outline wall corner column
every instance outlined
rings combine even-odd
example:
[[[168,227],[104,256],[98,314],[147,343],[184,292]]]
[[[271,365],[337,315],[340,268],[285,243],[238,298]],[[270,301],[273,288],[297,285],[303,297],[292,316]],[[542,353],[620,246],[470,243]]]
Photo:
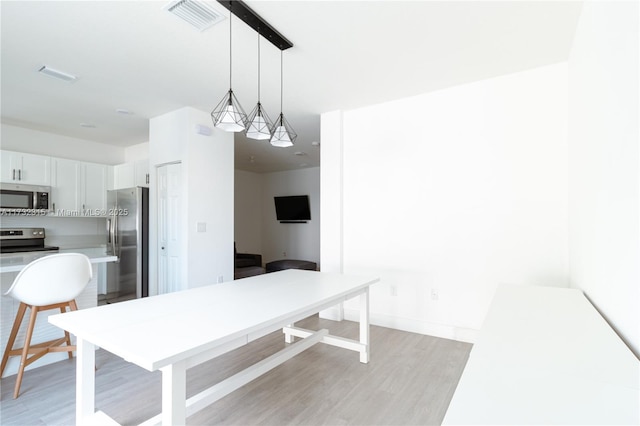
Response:
[[[321,219],[320,230],[320,263],[322,272],[343,273],[343,112],[339,110],[321,114],[321,159],[320,182],[320,215]],[[343,307],[341,303],[340,305],[321,311],[319,316],[323,318],[341,321],[344,317]]]

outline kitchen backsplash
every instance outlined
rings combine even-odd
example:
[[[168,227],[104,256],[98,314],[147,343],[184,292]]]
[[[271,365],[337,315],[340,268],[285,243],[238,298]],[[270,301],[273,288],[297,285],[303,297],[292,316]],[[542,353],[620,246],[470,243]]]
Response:
[[[45,244],[48,245],[58,246],[63,249],[101,246],[106,244],[107,235],[105,218],[86,218],[64,217],[37,217],[15,216],[2,216],[0,219],[0,227],[4,228],[17,227],[44,227],[46,232]]]

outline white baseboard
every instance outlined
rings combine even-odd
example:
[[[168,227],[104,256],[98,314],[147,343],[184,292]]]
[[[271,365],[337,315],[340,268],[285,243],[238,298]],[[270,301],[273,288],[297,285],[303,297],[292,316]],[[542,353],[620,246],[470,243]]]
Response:
[[[381,314],[371,313],[370,314],[370,324],[405,331],[469,343],[476,343],[479,330],[458,327],[404,318]],[[359,310],[356,309],[344,308],[344,319],[352,321],[359,321]],[[320,318],[335,319],[329,315],[335,316],[334,308],[325,311],[327,316],[322,316]]]
[[[344,315],[342,305],[338,305],[333,307],[323,310],[319,312],[319,317],[323,319],[327,319],[337,321],[341,321],[344,319]]]

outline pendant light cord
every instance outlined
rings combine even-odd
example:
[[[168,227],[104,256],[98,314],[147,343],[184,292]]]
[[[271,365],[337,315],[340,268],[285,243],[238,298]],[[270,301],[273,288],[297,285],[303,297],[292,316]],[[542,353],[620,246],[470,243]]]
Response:
[[[260,38],[259,27],[258,29],[258,74],[258,105],[260,102]]]
[[[281,49],[281,116],[283,112],[283,107],[283,52]]]
[[[231,89],[232,85],[232,15],[233,17],[232,6],[233,2],[231,1],[229,2],[230,6],[229,26],[230,46],[230,50],[229,54],[230,58],[229,65],[230,69],[229,73],[230,79],[230,83],[229,85]]]

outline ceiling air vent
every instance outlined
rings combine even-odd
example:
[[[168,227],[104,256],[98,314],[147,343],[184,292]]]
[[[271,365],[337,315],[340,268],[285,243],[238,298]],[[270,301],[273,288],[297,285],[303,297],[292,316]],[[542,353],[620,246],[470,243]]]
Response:
[[[168,11],[168,12],[192,25],[201,32],[224,20],[225,16],[223,15],[210,5],[202,1],[186,0],[179,0],[177,1],[172,1],[163,8]]]

